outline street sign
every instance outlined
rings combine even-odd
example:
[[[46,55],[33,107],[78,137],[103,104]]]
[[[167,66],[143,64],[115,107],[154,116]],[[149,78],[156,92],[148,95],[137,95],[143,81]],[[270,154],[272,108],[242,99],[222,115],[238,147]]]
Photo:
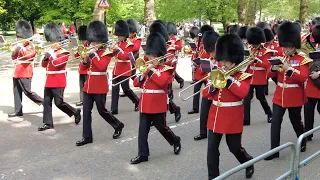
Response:
[[[108,0],[100,0],[98,7],[101,8],[106,8],[104,9],[110,8],[110,4],[109,4]]]

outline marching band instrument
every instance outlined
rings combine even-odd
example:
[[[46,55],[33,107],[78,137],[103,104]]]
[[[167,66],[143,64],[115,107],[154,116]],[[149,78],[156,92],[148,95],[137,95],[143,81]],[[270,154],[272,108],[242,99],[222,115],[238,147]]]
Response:
[[[85,58],[88,51],[89,51],[95,48],[108,48],[109,50],[113,48],[115,46],[116,42],[110,41],[106,42],[108,43],[102,43],[88,47],[88,48],[83,45],[79,45],[79,46],[74,48],[73,50],[72,48],[73,52],[74,53],[78,52],[77,53],[81,56],[79,57]]]
[[[146,73],[147,69],[147,66],[153,61],[157,61],[159,62],[167,58],[174,56],[173,54],[166,54],[166,55],[159,57],[156,58],[147,62],[145,62],[143,58],[138,58],[135,62],[135,68],[132,68],[132,69],[121,74],[113,78],[112,81],[122,76],[127,73],[132,71],[136,69],[137,70],[141,73],[136,73],[136,74],[129,77],[115,84],[112,84],[112,86],[116,86],[132,78],[141,74],[142,74]]]

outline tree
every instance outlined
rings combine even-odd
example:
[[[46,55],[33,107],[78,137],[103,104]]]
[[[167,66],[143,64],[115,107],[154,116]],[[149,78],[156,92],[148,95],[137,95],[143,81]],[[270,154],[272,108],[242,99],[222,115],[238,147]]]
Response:
[[[149,27],[152,22],[156,19],[155,12],[155,0],[144,0],[145,4],[144,5],[144,22],[146,25],[146,27]]]
[[[249,0],[248,3],[248,8],[246,10],[246,17],[245,24],[252,25],[256,24],[255,23],[256,6],[256,1],[254,0]]]
[[[246,19],[246,0],[238,0],[238,9],[237,7],[238,19],[239,23],[244,24]]]
[[[304,28],[306,28],[307,23],[306,25],[307,20],[308,16],[307,18],[307,13],[308,5],[307,0],[300,0],[300,12],[299,17],[301,24],[303,27]]]

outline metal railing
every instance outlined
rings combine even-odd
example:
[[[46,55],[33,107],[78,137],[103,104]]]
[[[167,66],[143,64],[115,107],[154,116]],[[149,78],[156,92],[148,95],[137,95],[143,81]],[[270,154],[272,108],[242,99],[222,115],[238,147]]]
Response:
[[[277,179],[281,180],[279,179],[285,179],[289,177],[291,178],[289,179],[293,179],[294,175],[294,169],[295,151],[296,151],[295,144],[291,142],[288,142],[284,144],[265,153],[257,157],[230,170],[226,172],[214,179],[215,180],[221,180],[226,178],[258,162],[280,151],[289,147],[291,148],[291,149],[290,168],[291,169]]]
[[[302,141],[308,136],[312,134],[317,131],[320,131],[320,126],[306,132],[299,136],[296,147],[296,154],[295,171],[295,175],[297,180],[301,179],[300,170],[303,168],[307,167],[310,163],[318,158],[320,159],[320,151],[319,151],[308,157],[302,161],[301,162],[300,152]],[[313,179],[319,179],[320,175],[320,168],[316,168],[314,173],[313,174],[308,174],[309,177],[313,175]],[[319,166],[320,166],[320,163],[314,163]],[[314,170],[311,168],[307,168],[311,171]],[[304,177],[303,179],[309,179]],[[318,171],[318,174],[314,174],[317,173]],[[316,178],[314,176],[318,177]]]

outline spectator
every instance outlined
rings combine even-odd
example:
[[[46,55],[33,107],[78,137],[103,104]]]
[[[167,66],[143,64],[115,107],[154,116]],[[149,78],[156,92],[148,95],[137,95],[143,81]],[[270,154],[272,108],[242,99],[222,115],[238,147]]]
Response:
[[[76,31],[76,27],[74,23],[72,23],[69,28],[69,33],[71,38],[75,38]]]

